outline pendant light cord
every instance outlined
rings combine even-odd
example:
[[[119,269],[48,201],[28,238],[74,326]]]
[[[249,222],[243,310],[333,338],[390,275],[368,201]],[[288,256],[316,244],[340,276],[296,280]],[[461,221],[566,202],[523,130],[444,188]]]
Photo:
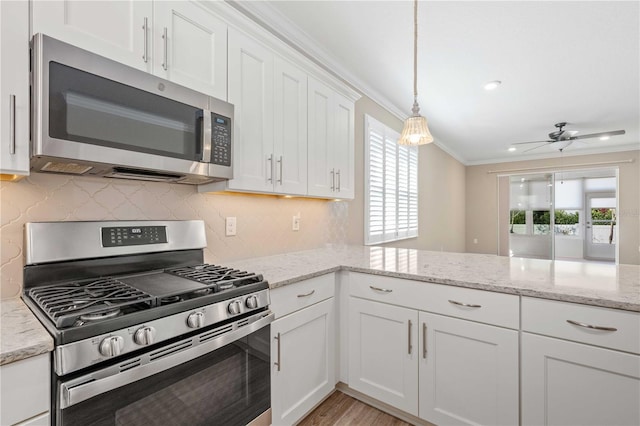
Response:
[[[417,38],[418,34],[417,29],[417,16],[418,0],[414,0],[414,70],[413,68],[414,74],[414,100],[417,100]]]

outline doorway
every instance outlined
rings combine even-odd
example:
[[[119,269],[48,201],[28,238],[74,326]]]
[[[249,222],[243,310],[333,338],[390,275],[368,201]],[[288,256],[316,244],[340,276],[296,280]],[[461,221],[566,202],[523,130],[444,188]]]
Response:
[[[617,262],[617,253],[618,227],[616,218],[618,201],[617,196],[617,169],[594,169],[588,170],[554,171],[535,173],[498,176],[499,208],[499,254],[506,256],[580,261]]]

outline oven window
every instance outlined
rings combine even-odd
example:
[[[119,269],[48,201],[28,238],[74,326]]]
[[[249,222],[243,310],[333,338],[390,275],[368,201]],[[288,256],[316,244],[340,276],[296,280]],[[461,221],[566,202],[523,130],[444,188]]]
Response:
[[[54,62],[49,62],[49,137],[108,147],[136,151],[196,161],[202,160],[202,144],[201,125],[203,110],[175,101],[86,72]]]
[[[58,425],[133,425],[153,426],[180,425],[245,425],[270,407],[270,377],[269,338],[270,326],[266,326],[246,337],[186,363],[87,400],[61,411]]]

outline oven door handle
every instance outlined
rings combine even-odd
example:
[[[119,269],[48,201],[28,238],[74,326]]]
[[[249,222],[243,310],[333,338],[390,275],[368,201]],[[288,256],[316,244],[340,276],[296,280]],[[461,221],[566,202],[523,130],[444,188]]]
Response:
[[[64,409],[96,396],[169,369],[211,352],[219,348],[248,335],[268,325],[274,320],[275,314],[268,312],[267,314],[261,313],[262,317],[246,325],[239,325],[248,319],[244,319],[235,323],[238,327],[213,339],[165,357],[161,357],[149,362],[122,372],[115,370],[114,374],[104,376],[104,371],[109,371],[111,367],[83,376],[66,383],[62,383],[60,389],[60,409]],[[178,343],[187,343],[191,341],[197,341],[201,335],[209,334],[211,330]]]

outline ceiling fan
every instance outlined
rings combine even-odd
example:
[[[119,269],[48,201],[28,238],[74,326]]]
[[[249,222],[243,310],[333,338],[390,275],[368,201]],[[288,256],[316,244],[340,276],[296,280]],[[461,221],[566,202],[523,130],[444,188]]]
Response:
[[[565,122],[555,123],[557,130],[548,134],[549,139],[547,140],[514,143],[511,145],[530,144],[536,143],[543,144],[524,151],[522,152],[526,152],[548,145],[561,142],[567,142],[561,144],[563,150],[576,140],[592,138],[606,138],[617,135],[624,135],[626,130],[619,130],[595,133],[576,136],[579,131],[565,131],[563,128],[569,123]]]

